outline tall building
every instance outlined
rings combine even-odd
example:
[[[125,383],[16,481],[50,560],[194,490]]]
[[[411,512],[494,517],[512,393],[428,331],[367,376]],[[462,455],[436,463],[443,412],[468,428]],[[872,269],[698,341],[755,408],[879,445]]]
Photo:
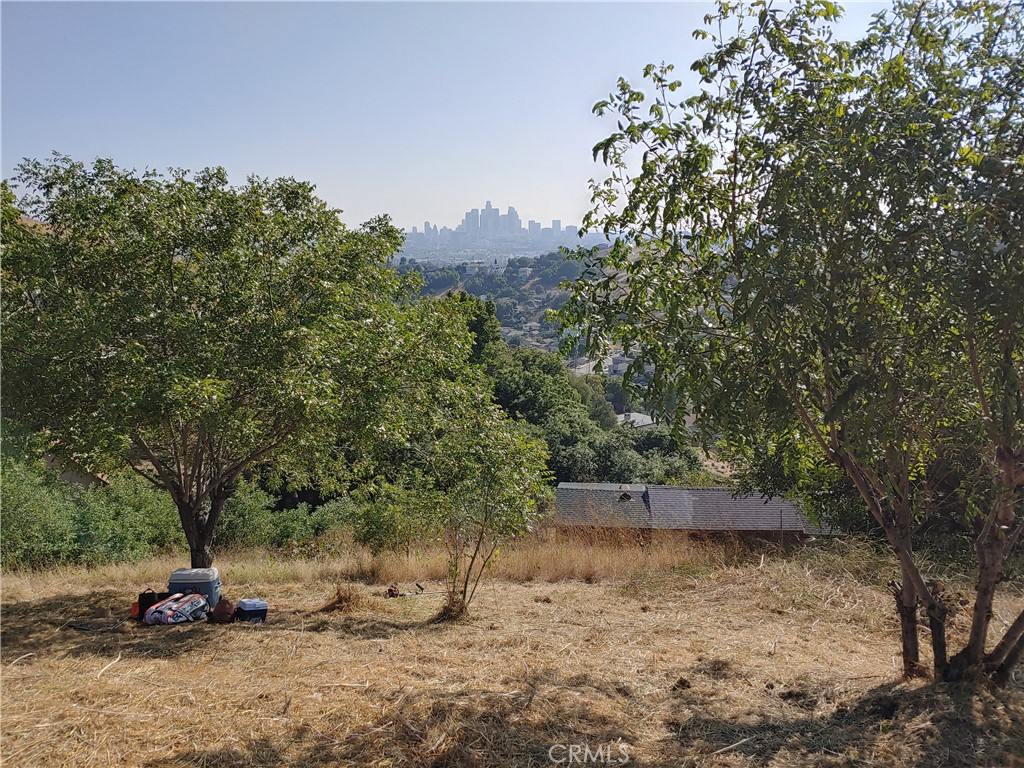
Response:
[[[552,220],[552,230],[555,235],[561,234],[561,220]]]
[[[528,233],[530,237],[536,237],[540,236],[541,232],[541,225],[538,221],[530,220],[528,223]]]
[[[506,232],[511,235],[519,235],[522,228],[521,220],[515,208],[511,206],[509,206],[507,214],[507,227]]]
[[[491,201],[488,200],[484,209],[480,210],[480,217],[479,228],[481,233],[485,236],[492,236],[498,233],[499,227],[499,213],[498,209],[492,207]]]
[[[478,232],[480,228],[480,210],[474,208],[465,214],[463,222],[463,231],[472,236],[475,236]]]

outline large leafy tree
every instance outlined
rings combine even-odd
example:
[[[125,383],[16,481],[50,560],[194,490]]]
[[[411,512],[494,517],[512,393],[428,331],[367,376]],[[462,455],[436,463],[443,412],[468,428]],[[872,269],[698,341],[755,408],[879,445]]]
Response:
[[[1020,541],[1024,450],[1024,314],[1021,197],[1024,162],[1021,94],[1024,20],[1020,7],[975,0],[943,6],[900,2],[877,17],[862,42],[836,41],[830,28],[841,12],[833,3],[810,0],[780,10],[761,2],[723,5],[694,36],[711,40],[712,51],[692,65],[703,85],[685,99],[668,66],[646,68],[654,99],[620,79],[617,91],[594,109],[618,115],[619,129],[594,149],[613,172],[594,187],[594,207],[584,223],[614,238],[608,251],[582,252],[588,268],[562,313],[596,351],[616,341],[636,350],[636,367],[654,366],[650,393],[671,415],[684,403],[705,432],[752,451],[763,445],[783,445],[808,468],[823,460],[848,477],[898,558],[902,579],[895,587],[901,619],[905,673],[921,673],[916,614],[922,604],[929,619],[935,673],[950,679],[980,671],[1004,678],[1020,656],[1024,642],[1024,611],[986,655],[985,648],[993,597],[1008,555]],[[914,558],[913,534],[936,504],[928,470],[938,459],[962,463],[960,492],[972,514],[979,568],[970,640],[950,659],[946,646],[947,607]]]
[[[405,391],[468,354],[469,336],[436,302],[412,302],[415,289],[385,265],[402,240],[384,216],[350,231],[307,183],[285,178],[272,181],[251,177],[243,186],[231,186],[223,169],[139,173],[100,159],[90,167],[62,155],[47,161],[24,161],[13,181],[22,193],[19,201],[5,182],[3,206],[3,376],[5,413],[46,434],[54,450],[91,468],[125,465],[171,495],[179,513],[195,567],[211,565],[213,535],[223,508],[244,471],[257,463],[271,465],[299,480],[315,475],[326,485],[360,456],[360,442],[397,424]]]

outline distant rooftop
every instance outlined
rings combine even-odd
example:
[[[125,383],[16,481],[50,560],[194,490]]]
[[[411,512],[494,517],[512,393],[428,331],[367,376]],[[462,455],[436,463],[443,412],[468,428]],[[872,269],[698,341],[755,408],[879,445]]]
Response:
[[[660,530],[703,531],[791,532],[818,536],[823,532],[811,523],[795,505],[782,499],[765,499],[757,494],[735,498],[730,488],[693,488],[676,486],[600,483],[560,483],[556,490],[555,524]]]

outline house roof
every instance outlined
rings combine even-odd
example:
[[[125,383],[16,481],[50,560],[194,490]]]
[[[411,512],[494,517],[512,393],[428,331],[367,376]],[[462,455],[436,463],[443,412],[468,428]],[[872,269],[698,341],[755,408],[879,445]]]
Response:
[[[653,485],[648,487],[649,500],[654,528],[669,530],[748,531],[796,531],[808,534],[820,533],[793,503],[777,498],[766,499],[756,494],[742,497],[734,497],[731,488],[691,488]]]
[[[646,502],[646,486],[626,484],[563,483],[556,488],[556,501],[555,516],[558,523],[564,525],[639,528],[652,528],[650,509]]]
[[[735,498],[730,488],[692,488],[675,486],[602,484],[598,483],[560,483],[556,491],[555,519],[558,524],[637,528],[657,530],[800,532],[807,534],[821,534],[794,504],[780,499],[767,500],[757,495]]]
[[[620,424],[627,424],[639,428],[652,426],[656,423],[653,418],[646,414],[635,412],[627,412],[622,414],[617,414],[617,422]]]

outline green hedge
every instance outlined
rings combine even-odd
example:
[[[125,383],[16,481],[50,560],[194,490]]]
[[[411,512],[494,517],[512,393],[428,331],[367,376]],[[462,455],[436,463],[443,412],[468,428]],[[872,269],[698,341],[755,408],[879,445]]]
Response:
[[[252,483],[242,483],[225,507],[215,537],[215,546],[239,548],[265,546],[281,548],[306,543],[317,537],[346,525],[351,517],[352,503],[346,500],[334,500],[315,508],[302,502],[295,508],[274,510],[277,499]]]
[[[82,487],[62,481],[32,461],[5,456],[0,467],[0,543],[0,563],[4,569],[62,564],[98,564],[136,560],[165,551],[187,549],[177,513],[168,496],[148,486],[143,479],[130,476],[114,477],[107,487]]]

